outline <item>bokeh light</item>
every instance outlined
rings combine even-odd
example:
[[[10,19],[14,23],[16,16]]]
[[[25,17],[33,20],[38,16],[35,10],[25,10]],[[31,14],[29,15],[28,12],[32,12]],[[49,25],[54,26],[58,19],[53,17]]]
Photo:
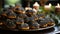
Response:
[[[21,1],[19,0],[5,0],[6,4],[11,5],[16,4],[14,3],[19,3]]]

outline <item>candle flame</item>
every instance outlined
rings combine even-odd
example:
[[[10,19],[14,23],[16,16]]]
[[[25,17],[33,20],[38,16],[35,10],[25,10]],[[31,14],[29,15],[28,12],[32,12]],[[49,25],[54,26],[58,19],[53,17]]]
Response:
[[[51,7],[51,3],[49,3],[49,7]]]
[[[56,5],[59,6],[59,3]]]

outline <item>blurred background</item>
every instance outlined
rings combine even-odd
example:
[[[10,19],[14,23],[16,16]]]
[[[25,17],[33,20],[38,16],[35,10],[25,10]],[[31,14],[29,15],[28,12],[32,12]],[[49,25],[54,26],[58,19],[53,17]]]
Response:
[[[6,5],[13,5],[17,3],[23,4],[21,5],[24,7],[25,7],[29,4],[31,4],[30,7],[33,7],[31,6],[35,3],[33,2],[38,2],[40,5],[40,1],[42,0],[0,0],[0,7],[4,7]],[[57,5],[57,3],[60,3],[60,0],[47,0],[49,1],[45,4],[48,5],[50,3],[53,5]]]

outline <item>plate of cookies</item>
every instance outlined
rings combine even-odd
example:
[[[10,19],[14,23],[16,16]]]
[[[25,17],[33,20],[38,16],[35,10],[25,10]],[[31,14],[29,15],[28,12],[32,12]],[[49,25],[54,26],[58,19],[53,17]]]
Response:
[[[34,31],[47,29],[51,28],[55,26],[55,23],[53,19],[49,17],[46,17],[45,14],[40,13],[42,14],[36,14],[34,10],[30,9],[32,10],[24,10],[24,8],[22,7],[16,7],[18,6],[20,5],[16,5],[15,7],[11,6],[7,7],[8,8],[3,8],[0,13],[0,28],[6,30],[10,30],[14,31],[12,30],[17,31]]]

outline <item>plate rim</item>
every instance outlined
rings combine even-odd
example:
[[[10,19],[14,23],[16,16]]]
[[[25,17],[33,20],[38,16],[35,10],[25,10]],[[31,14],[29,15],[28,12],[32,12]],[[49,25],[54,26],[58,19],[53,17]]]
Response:
[[[55,26],[55,24],[51,26],[49,26],[45,28],[34,29],[24,30],[14,29],[9,30],[11,29],[8,30],[12,31],[38,31],[47,29],[51,28]],[[0,26],[0,28],[1,30],[2,28]],[[4,30],[5,30],[7,29],[2,29]]]
[[[54,25],[46,27],[47,28],[41,28],[37,29],[25,30],[21,30],[24,31],[36,31],[43,30],[51,28],[55,26],[55,23]]]

